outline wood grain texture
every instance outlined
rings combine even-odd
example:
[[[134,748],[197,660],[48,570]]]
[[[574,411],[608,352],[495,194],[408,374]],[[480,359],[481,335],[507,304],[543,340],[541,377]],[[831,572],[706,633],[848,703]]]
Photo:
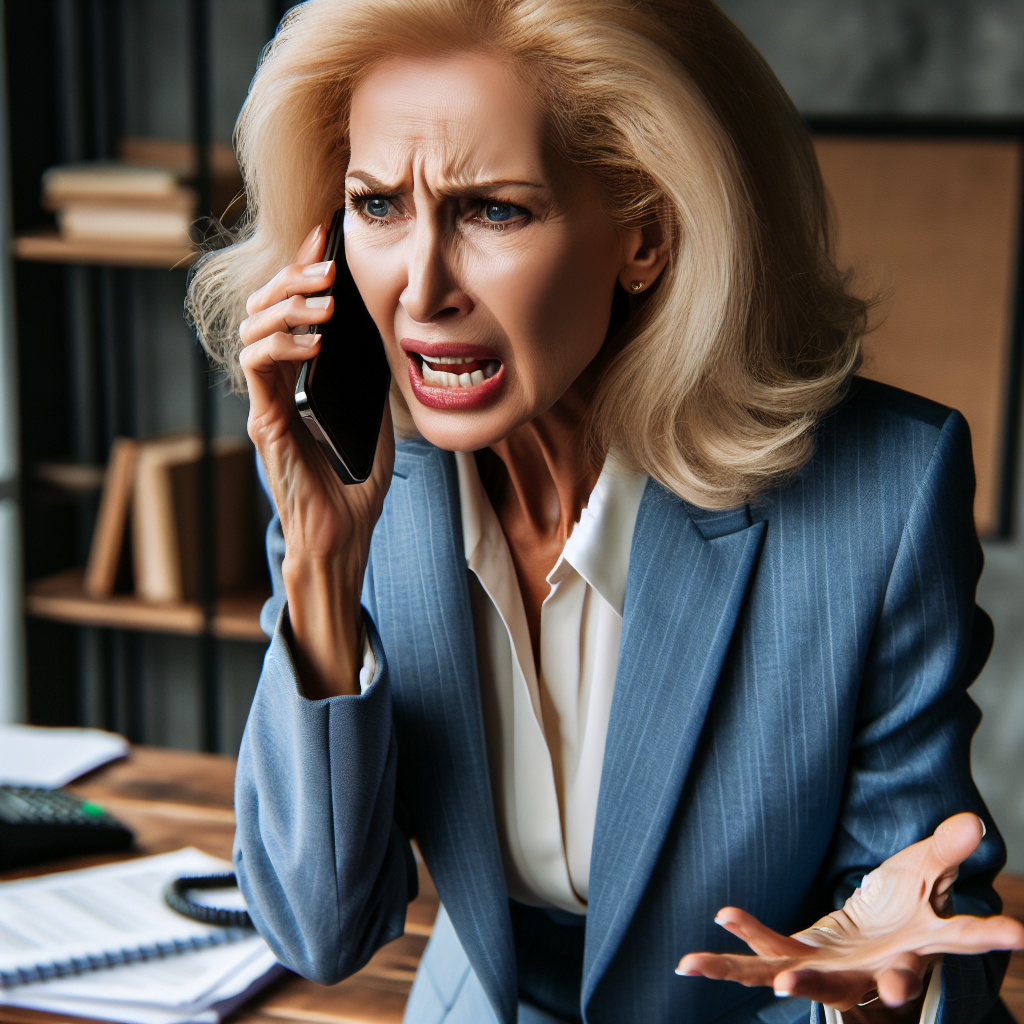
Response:
[[[30,583],[26,586],[25,607],[28,615],[72,624],[199,636],[203,629],[203,614],[199,605],[192,602],[169,604],[148,603],[132,595],[117,594],[104,598],[90,597],[84,590],[82,569],[76,567]],[[267,638],[259,626],[260,609],[269,595],[265,588],[218,598],[211,630],[216,638],[267,643]]]
[[[1018,1024],[1024,1024],[1024,951],[1016,951],[1011,956],[1011,961],[1001,991],[1003,1000]],[[994,884],[1004,904],[1004,913],[1024,922],[1024,876],[1004,874],[998,877]]]
[[[898,139],[823,136],[814,140],[819,162],[837,216],[837,264],[855,271],[855,291],[865,296],[885,296],[873,319],[878,328],[866,337],[864,375],[924,396],[961,411],[970,425],[978,485],[974,513],[980,534],[990,534],[997,529],[1010,346],[1010,323],[1016,259],[1022,153],[1019,141]]]
[[[12,244],[14,258],[22,260],[74,264],[104,265],[119,267],[186,268],[197,258],[198,252],[189,245],[166,244],[149,245],[128,241],[114,243],[100,240],[67,239],[52,231],[29,233],[16,237]]]

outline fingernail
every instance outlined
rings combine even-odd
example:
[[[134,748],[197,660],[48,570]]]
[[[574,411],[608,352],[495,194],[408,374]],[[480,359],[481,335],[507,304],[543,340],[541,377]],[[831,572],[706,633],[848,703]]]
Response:
[[[787,990],[776,990],[774,995],[778,998],[787,998],[790,996],[790,992]]]
[[[302,276],[311,277],[321,277],[325,275],[330,267],[333,261],[327,261],[308,265],[302,268]]]
[[[294,341],[297,346],[304,348],[309,348],[314,346],[321,337],[321,334],[298,334],[293,336]]]
[[[981,825],[982,829],[982,839],[984,839],[987,834],[987,829],[984,820],[979,817],[979,821]]]
[[[306,308],[321,309],[326,309],[330,301],[330,296],[313,296],[306,298],[305,302]]]
[[[716,925],[723,926],[727,923],[724,918],[720,916],[716,916],[713,920]]]
[[[677,967],[674,972],[677,976],[690,977],[698,977],[702,976],[699,971],[691,970],[685,970]]]

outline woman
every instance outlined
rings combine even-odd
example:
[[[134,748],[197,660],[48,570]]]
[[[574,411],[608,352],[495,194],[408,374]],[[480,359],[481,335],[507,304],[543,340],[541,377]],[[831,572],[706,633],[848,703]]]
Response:
[[[881,996],[867,1020],[917,997],[941,950],[968,954],[931,971],[942,1021],[980,1021],[993,1007],[1006,956],[977,954],[1021,942],[1021,928],[1005,918],[944,920],[936,911],[998,912],[991,885],[1004,848],[969,777],[969,739],[979,716],[965,693],[990,648],[990,623],[973,605],[981,558],[971,519],[971,451],[963,419],[928,402],[854,379],[866,311],[829,258],[826,206],[812,150],[798,117],[762,59],[712,4],[687,0],[308,0],[287,17],[256,75],[236,133],[252,219],[234,246],[205,258],[191,287],[192,312],[207,346],[244,379],[251,400],[250,427],[277,511],[268,539],[276,591],[265,622],[273,637],[239,757],[235,864],[255,922],[286,964],[323,983],[347,976],[401,931],[417,878],[409,839],[415,836],[444,903],[407,1009],[408,1021],[790,1021]],[[297,366],[315,353],[334,300],[315,296],[336,274],[323,257],[325,220],[344,204],[347,261],[389,355],[399,444],[386,414],[373,475],[363,486],[341,486],[294,412]]]

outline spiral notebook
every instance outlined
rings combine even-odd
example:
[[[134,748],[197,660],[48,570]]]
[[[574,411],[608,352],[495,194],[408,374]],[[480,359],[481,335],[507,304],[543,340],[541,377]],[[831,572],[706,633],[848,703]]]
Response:
[[[191,920],[170,909],[162,896],[167,883],[180,876],[218,873],[231,870],[231,864],[190,848],[173,853],[0,884],[0,1004],[141,1024],[176,1024],[187,1021],[215,1022],[282,971],[265,942],[251,929],[224,928]]]

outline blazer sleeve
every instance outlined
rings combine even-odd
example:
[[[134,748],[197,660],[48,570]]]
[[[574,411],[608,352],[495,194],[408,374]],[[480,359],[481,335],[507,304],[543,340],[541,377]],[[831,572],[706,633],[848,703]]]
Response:
[[[387,663],[375,625],[364,611],[367,633],[377,666],[371,682],[360,695],[311,700],[303,696],[289,645],[290,632],[281,571],[285,543],[276,513],[268,527],[267,548],[275,593],[264,612],[275,617],[273,633],[241,743],[235,785],[236,831],[233,854],[236,873],[254,924],[284,965],[319,984],[332,984],[362,967],[377,948],[403,933],[407,902],[416,895],[416,868],[408,838],[394,821],[397,755]]]
[[[975,592],[983,561],[973,521],[974,478],[969,430],[960,413],[952,412],[946,419],[908,515],[889,578],[864,672],[842,809],[825,874],[836,908],[841,907],[865,873],[899,850],[931,834],[940,822],[956,812],[972,811],[983,819],[988,833],[974,854],[961,866],[953,897],[954,912],[988,916],[1002,909],[991,883],[1005,862],[1005,845],[970,775],[970,744],[981,715],[967,691],[986,661],[992,644],[992,622],[975,604]],[[937,1024],[976,1024],[995,1003],[1009,954],[997,952],[981,956],[946,956],[942,970],[942,997]]]

